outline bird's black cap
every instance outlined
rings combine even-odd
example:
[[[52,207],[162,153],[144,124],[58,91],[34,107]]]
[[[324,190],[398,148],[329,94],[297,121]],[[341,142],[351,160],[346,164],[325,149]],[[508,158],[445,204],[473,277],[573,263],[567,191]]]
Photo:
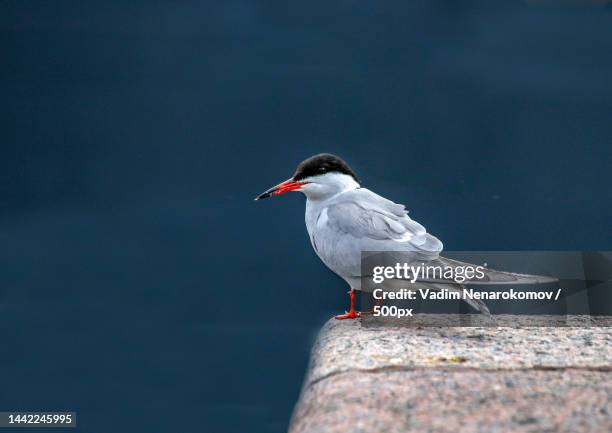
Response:
[[[322,175],[328,173],[341,173],[351,176],[355,181],[359,183],[359,181],[355,173],[346,162],[337,156],[331,154],[323,153],[311,157],[301,162],[298,166],[292,179],[296,182],[311,176]]]

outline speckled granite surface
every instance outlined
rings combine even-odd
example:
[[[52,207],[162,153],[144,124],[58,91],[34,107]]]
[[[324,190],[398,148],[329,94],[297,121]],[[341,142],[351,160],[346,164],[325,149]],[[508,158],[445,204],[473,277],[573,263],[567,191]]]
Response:
[[[370,317],[354,321],[329,321],[322,330],[312,352],[311,363],[290,427],[290,433],[361,432],[558,432],[612,432],[612,327],[559,328],[553,327],[488,327],[450,328],[387,326],[376,326]]]

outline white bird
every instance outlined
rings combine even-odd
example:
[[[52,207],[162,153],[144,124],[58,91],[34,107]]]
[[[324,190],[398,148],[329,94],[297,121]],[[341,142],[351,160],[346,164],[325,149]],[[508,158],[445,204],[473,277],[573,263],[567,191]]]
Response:
[[[361,260],[363,251],[397,251],[402,253],[401,258],[412,257],[416,261],[445,266],[462,265],[467,264],[440,257],[443,247],[442,242],[427,232],[423,226],[410,218],[404,206],[393,202],[361,186],[355,172],[339,157],[329,154],[319,154],[305,160],[299,164],[295,173],[291,178],[269,189],[254,200],[259,200],[293,191],[301,191],[306,197],[305,222],[312,246],[324,264],[348,283],[351,302],[349,311],[335,318],[340,319],[351,319],[360,317],[361,313],[356,310],[356,290],[361,290]],[[490,284],[529,284],[551,281],[545,277],[487,270],[485,281]],[[419,280],[428,287],[437,290],[447,289],[453,291],[461,290],[462,286],[451,280]],[[473,299],[463,299],[481,313],[490,314],[486,305],[481,301]]]

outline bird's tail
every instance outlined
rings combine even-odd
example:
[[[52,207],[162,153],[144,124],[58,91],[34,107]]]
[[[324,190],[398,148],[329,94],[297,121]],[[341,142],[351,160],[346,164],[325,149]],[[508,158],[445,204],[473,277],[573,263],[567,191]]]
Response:
[[[508,272],[485,268],[481,268],[484,275],[482,278],[471,279],[464,284],[485,285],[505,285],[536,284],[553,283],[559,280],[553,277]],[[443,257],[439,257],[434,261],[439,265],[443,267],[449,267],[454,268],[470,266],[475,267],[476,265],[456,260]],[[446,281],[433,279],[431,280],[425,279],[422,281],[448,282]]]

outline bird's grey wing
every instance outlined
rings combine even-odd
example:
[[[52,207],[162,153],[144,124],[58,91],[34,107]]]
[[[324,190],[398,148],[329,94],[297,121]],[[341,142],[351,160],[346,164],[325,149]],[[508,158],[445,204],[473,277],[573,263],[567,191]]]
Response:
[[[427,233],[424,227],[410,218],[402,205],[398,205],[362,188],[357,190],[341,194],[319,212],[312,222],[311,241],[317,254],[329,268],[347,280],[354,287],[360,288],[359,278],[363,277],[361,262],[363,252],[372,251],[384,251],[394,256],[398,254],[405,259],[408,252],[416,260],[428,261],[438,257],[443,245],[438,239]],[[393,263],[398,261],[391,257]]]
[[[364,241],[370,250],[403,251],[419,251],[432,253],[436,256],[442,249],[443,245],[438,239],[428,233],[423,226],[409,217],[405,207],[384,198],[364,188],[343,195],[342,200],[327,207],[327,222],[334,230]]]

